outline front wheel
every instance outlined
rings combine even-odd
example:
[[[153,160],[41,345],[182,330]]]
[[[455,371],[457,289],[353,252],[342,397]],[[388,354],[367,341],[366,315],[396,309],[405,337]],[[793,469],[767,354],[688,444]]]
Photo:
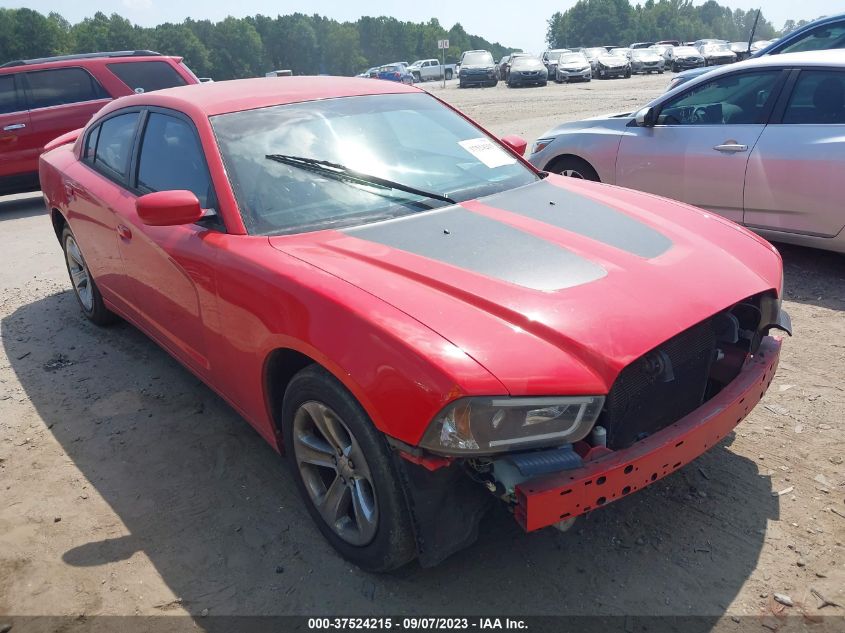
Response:
[[[631,78],[632,74],[632,72],[629,68],[629,70],[627,70],[625,74],[625,78]]]
[[[416,542],[404,494],[389,447],[358,402],[332,375],[318,365],[312,365],[298,373],[291,381],[286,391],[282,411],[284,443],[298,488],[314,521],[323,535],[342,556],[365,570],[378,572],[396,569],[416,558]]]
[[[546,166],[546,171],[573,178],[599,182],[600,178],[595,170],[589,163],[584,160],[574,156],[559,157]]]
[[[106,307],[101,294],[89,270],[73,233],[69,227],[65,226],[61,236],[61,242],[65,256],[66,265],[75,295],[82,312],[89,320],[97,325],[103,326],[111,324],[117,320],[117,316]]]

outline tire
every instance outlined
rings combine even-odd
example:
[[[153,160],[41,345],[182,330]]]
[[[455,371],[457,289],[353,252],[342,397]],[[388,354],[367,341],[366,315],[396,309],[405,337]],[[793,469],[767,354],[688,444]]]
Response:
[[[461,88],[465,88],[465,83],[464,85],[463,81],[459,80],[459,84],[458,87]]]
[[[547,86],[547,81],[544,81],[539,84],[542,88],[543,87]]]
[[[546,166],[545,170],[554,173],[564,176],[593,181],[600,182],[600,178],[592,166],[586,161],[580,158],[573,156],[559,157]]]
[[[105,326],[116,322],[119,318],[105,306],[102,296],[93,278],[90,274],[80,249],[70,228],[66,225],[61,235],[61,243],[70,280],[79,306],[86,318],[96,325]]]
[[[661,75],[664,74],[664,70],[662,69],[661,69],[657,71],[657,74]]]
[[[625,74],[624,76],[627,80],[627,78],[631,78],[632,74],[632,70],[628,69]]]
[[[289,463],[297,486],[309,512],[323,535],[343,557],[367,571],[382,572],[397,569],[413,560],[417,553],[414,532],[403,489],[388,445],[355,398],[334,377],[321,367],[312,364],[294,376],[286,390],[282,410],[283,436]],[[319,510],[315,499],[326,498],[331,487],[336,487],[338,504],[328,503],[342,516],[331,525],[323,515],[331,509]],[[306,462],[308,458],[327,462],[321,466]],[[367,520],[367,505],[371,520]]]
[[[421,74],[417,72],[415,73],[413,73],[414,78],[417,83],[422,83]]]
[[[490,88],[491,87],[496,87],[498,83],[498,80],[493,80],[488,84]]]
[[[447,69],[445,72],[445,79],[447,80],[451,80],[453,76],[453,74],[451,70]]]
[[[672,67],[672,71],[676,73],[680,72],[679,71],[679,68],[677,64],[673,64]]]

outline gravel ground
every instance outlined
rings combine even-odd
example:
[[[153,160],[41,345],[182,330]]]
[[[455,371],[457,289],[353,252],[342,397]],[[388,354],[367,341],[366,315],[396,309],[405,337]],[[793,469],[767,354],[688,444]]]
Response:
[[[487,516],[478,543],[431,570],[412,565],[389,577],[364,574],[338,558],[320,536],[302,506],[284,463],[226,404],[130,325],[100,329],[83,320],[70,291],[61,254],[38,195],[0,198],[0,616],[31,615],[85,616],[62,622],[63,631],[97,624],[90,615],[193,615],[172,622],[203,627],[203,615],[288,614],[606,614],[723,616],[728,630],[777,628],[776,612],[834,616],[812,630],[842,626],[843,608],[832,605],[820,610],[812,591],[845,606],[845,468],[842,464],[845,423],[845,258],[827,253],[784,246],[788,309],[797,334],[785,342],[780,369],[765,399],[726,441],[672,476],[580,520],[568,534],[547,530],[526,536],[502,508]],[[461,108],[497,134],[518,133],[530,141],[558,121],[632,108],[663,91],[669,77],[665,75],[540,88],[444,89],[429,83],[425,88]],[[774,593],[788,594],[797,605],[787,609],[774,602]]]

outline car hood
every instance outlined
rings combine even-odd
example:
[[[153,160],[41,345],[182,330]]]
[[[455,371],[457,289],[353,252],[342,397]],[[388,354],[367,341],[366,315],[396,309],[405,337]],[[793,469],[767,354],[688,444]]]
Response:
[[[606,393],[623,367],[676,334],[751,295],[776,287],[780,278],[779,255],[766,242],[722,218],[673,201],[613,187],[550,176],[543,181],[446,208],[352,228],[269,238],[271,246],[325,271],[403,311],[443,337],[486,368],[513,395]]]

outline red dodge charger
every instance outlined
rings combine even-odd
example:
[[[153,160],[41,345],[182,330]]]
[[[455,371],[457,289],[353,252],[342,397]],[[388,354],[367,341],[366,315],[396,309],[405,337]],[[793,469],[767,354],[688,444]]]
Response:
[[[652,195],[540,173],[520,157],[526,143],[515,136],[498,140],[450,106],[414,87],[355,79],[305,77],[233,81],[183,87],[120,98],[103,108],[84,129],[55,140],[40,160],[40,180],[81,310],[100,326],[121,317],[141,329],[230,403],[279,451],[287,452],[296,484],[321,532],[343,556],[369,570],[391,570],[416,558],[431,566],[474,540],[486,509],[498,498],[527,531],[554,525],[565,530],[577,516],[628,495],[677,469],[720,441],[763,396],[776,368],[781,343],[768,332],[791,329],[781,305],[782,263],[775,248],[722,217]]]

